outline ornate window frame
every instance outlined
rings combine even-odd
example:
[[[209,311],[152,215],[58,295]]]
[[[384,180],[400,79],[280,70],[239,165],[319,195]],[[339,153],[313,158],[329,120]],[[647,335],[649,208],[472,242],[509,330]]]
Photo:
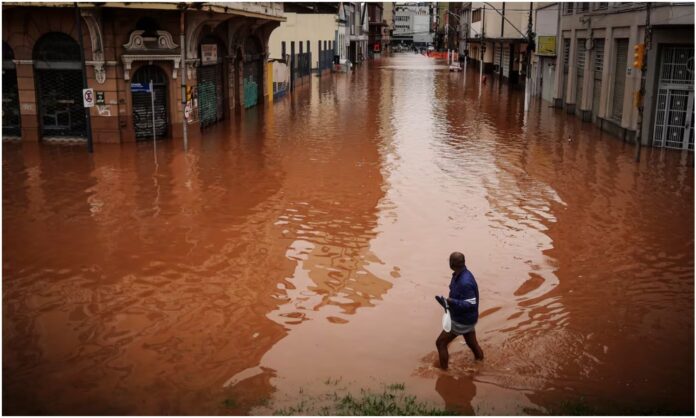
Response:
[[[160,62],[173,62],[174,66],[172,74],[172,79],[177,79],[178,71],[180,67],[181,59],[181,55],[174,55],[152,54],[148,55],[142,54],[125,54],[121,56],[124,67],[124,80],[130,80],[130,72],[133,62],[142,61],[146,61],[150,63],[159,61]]]

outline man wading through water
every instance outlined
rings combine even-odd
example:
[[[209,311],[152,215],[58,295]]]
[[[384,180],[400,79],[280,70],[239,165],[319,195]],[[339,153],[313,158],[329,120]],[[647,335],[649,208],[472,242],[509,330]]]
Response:
[[[444,307],[450,311],[452,325],[450,332],[443,331],[437,339],[436,344],[439,356],[440,367],[447,370],[449,357],[447,346],[459,335],[463,335],[467,345],[472,351],[477,360],[483,360],[484,355],[476,339],[475,326],[478,319],[479,294],[477,284],[471,272],[466,268],[464,255],[459,252],[453,252],[450,256],[449,261],[450,267],[454,272],[451,279],[449,296],[446,300],[443,296],[435,296],[436,300]]]

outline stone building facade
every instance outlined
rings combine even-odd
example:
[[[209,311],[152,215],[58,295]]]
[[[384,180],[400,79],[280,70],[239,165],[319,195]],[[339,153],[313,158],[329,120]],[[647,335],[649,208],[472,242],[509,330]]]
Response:
[[[636,94],[641,88],[641,70],[633,67],[635,46],[646,42],[646,3],[609,2],[585,3],[559,3],[559,22],[554,93],[555,105],[577,115],[586,121],[595,123],[603,129],[628,140],[635,140],[639,121]],[[640,139],[643,144],[669,148],[693,150],[694,86],[694,5],[687,3],[650,3],[650,41],[648,46],[643,119]]]
[[[32,141],[68,140],[85,141],[87,134],[82,97],[82,66],[77,21],[80,15],[88,87],[95,90],[97,106],[90,108],[91,130],[94,143],[119,143],[152,139],[152,104],[150,94],[133,91],[134,83],[153,83],[155,94],[155,132],[158,138],[173,139],[182,137],[184,117],[180,76],[186,71],[187,84],[188,132],[194,135],[204,128],[227,118],[233,112],[260,104],[269,93],[266,81],[269,36],[283,19],[282,6],[276,3],[78,3],[79,11],[70,3],[3,3],[3,137]],[[185,33],[185,64],[181,59],[181,42],[182,22]]]

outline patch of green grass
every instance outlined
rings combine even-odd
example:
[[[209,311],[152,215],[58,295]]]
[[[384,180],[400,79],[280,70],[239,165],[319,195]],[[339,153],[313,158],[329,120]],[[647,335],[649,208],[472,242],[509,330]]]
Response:
[[[387,386],[388,389],[394,391],[401,391],[405,390],[405,384],[403,383],[394,383]]]
[[[327,416],[332,415],[332,412],[330,407],[328,406],[324,406],[319,410],[318,415],[323,416]]]
[[[329,377],[324,383],[327,385],[333,385],[335,386],[339,384],[337,383],[340,383],[342,379],[342,377],[341,377],[337,379],[333,379]]]
[[[359,396],[350,394],[340,396],[335,392],[324,397],[324,401],[328,401],[329,405],[324,405],[316,409],[309,405],[303,399],[297,406],[276,410],[274,415],[313,415],[370,416],[392,415],[407,416],[456,415],[456,413],[435,407],[419,400],[415,397],[404,394],[405,386],[402,382],[388,385],[386,389],[381,392],[374,392],[362,389]]]
[[[231,398],[228,398],[223,401],[223,405],[227,408],[233,408],[237,407],[237,404],[235,400]]]
[[[419,402],[414,396],[396,395],[392,393],[385,391],[381,393],[375,393],[364,390],[360,397],[353,398],[350,394],[342,398],[336,407],[336,415],[369,415],[373,416],[390,415],[409,416],[416,415],[420,416],[427,415],[451,415],[448,411],[435,408],[423,402]]]
[[[263,397],[256,402],[257,405],[262,406],[268,406],[270,403],[270,398],[268,397]]]
[[[293,407],[285,408],[274,411],[274,415],[288,416],[295,415],[311,415],[308,413],[307,406],[305,400],[302,400],[299,404]]]

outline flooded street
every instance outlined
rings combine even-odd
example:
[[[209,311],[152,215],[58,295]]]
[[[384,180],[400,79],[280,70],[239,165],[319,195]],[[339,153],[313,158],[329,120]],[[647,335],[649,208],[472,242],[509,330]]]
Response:
[[[693,155],[644,148],[641,163],[634,163],[632,146],[537,100],[528,115],[523,114],[523,92],[489,81],[479,99],[477,72],[449,73],[444,63],[407,53],[373,61],[350,73],[317,78],[288,97],[209,129],[184,152],[179,141],[159,142],[156,165],[151,144],[97,145],[91,158],[82,147],[3,143],[3,413],[8,414],[268,414],[341,387],[352,392],[398,382],[419,399],[463,414],[545,414],[564,402],[585,402],[608,411],[660,410],[692,414],[694,398],[694,222]],[[459,338],[450,345],[451,363],[448,373],[434,367],[442,310],[432,296],[446,293],[450,275],[448,255],[461,250],[478,282],[481,302],[477,336],[487,358],[478,365]]]

